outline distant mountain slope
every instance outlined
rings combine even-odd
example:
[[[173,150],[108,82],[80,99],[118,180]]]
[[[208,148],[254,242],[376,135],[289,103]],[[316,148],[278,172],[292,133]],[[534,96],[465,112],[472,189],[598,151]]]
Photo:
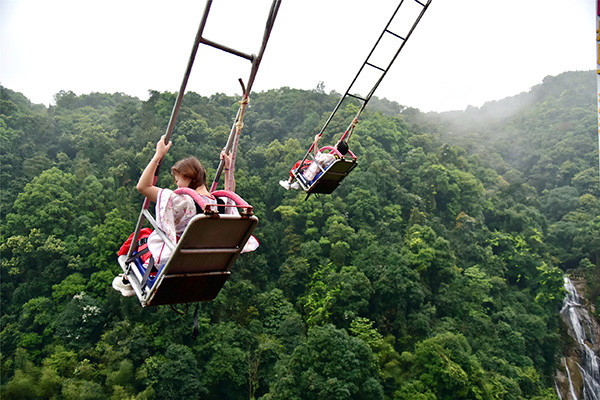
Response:
[[[512,169],[518,171],[529,184],[541,190],[550,189],[572,184],[573,179],[589,179],[593,172],[597,173],[596,108],[594,71],[574,71],[546,77],[541,84],[535,86],[529,91],[502,100],[485,103],[481,108],[469,107],[464,111],[436,113],[405,112],[407,121],[424,126],[440,136],[442,140],[465,148],[474,153],[485,154],[484,160],[499,173],[503,174]]]

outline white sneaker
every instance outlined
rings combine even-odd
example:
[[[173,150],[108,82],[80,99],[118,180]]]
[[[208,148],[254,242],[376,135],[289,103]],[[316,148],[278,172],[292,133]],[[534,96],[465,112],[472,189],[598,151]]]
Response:
[[[283,180],[279,181],[279,183],[284,189],[289,190],[290,188],[290,184],[288,180]]]
[[[114,278],[112,283],[112,287],[116,290],[120,292],[123,296],[127,297],[131,297],[135,295],[135,293],[130,283],[125,283],[123,280],[123,274],[120,274]]]
[[[293,182],[290,186],[290,188],[297,190],[301,189],[300,188],[300,186],[298,182],[297,181]]]

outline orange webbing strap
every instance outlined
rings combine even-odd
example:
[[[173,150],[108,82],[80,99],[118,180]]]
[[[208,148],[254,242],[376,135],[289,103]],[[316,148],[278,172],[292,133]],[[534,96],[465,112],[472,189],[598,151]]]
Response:
[[[235,164],[239,142],[240,135],[244,125],[243,121],[246,109],[249,102],[249,96],[244,96],[240,102],[240,114],[239,118],[235,123],[235,132],[234,141],[232,145],[231,154],[231,164],[228,172],[233,176],[235,171]],[[224,187],[225,190],[234,191],[233,188]]]
[[[359,121],[358,120],[358,114],[353,120],[347,129],[338,142],[338,143],[345,140],[345,141],[349,141],[350,137]]]
[[[240,104],[237,115],[224,150],[227,152],[231,151],[231,164],[229,170],[225,173],[230,173],[233,178],[235,163],[239,141],[239,136],[241,135],[241,131],[244,125],[243,120],[247,106],[249,102],[249,96],[245,93],[239,102]],[[223,160],[220,161],[216,174],[210,189],[211,192],[217,189],[221,174],[223,170],[224,166]],[[225,190],[235,191],[232,188],[225,188]]]

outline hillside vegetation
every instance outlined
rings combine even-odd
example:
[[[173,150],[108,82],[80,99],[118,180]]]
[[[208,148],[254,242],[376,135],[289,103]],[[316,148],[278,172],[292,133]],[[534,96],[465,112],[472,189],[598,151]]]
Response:
[[[549,78],[526,94],[463,112],[428,114],[379,100],[363,115],[350,144],[360,164],[333,194],[306,199],[303,193],[285,191],[277,184],[306,149],[338,99],[335,94],[286,88],[253,94],[246,118],[236,166],[237,192],[253,206],[260,221],[255,233],[261,244],[258,251],[240,257],[227,284],[213,302],[199,304],[199,338],[192,340],[193,312],[180,316],[167,307],[141,308],[135,298],[124,298],[109,286],[119,270],[115,253],[133,229],[143,199],[134,186],[169,118],[175,94],[152,92],[147,102],[121,94],[56,94],[56,106],[32,105],[23,95],[2,87],[0,125],[1,150],[0,249],[1,277],[1,392],[4,399],[383,399],[406,400],[477,399],[556,399],[552,377],[563,346],[558,315],[563,297],[563,273],[574,269],[594,282],[594,267],[600,264],[600,222],[594,74],[575,72]],[[238,98],[221,94],[209,97],[186,93],[165,166],[189,154],[199,157],[212,177],[238,107]],[[350,102],[332,122],[333,131],[342,132],[358,107]],[[173,186],[166,167],[157,184]]]

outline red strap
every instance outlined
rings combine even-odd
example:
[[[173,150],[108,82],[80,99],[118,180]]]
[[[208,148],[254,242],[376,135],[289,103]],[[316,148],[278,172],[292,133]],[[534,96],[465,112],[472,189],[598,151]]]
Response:
[[[123,244],[119,250],[118,254],[119,256],[127,254],[131,246],[131,245],[133,238],[134,234],[133,232]],[[147,238],[152,232],[152,229],[148,228],[144,228],[140,230],[139,239]]]

